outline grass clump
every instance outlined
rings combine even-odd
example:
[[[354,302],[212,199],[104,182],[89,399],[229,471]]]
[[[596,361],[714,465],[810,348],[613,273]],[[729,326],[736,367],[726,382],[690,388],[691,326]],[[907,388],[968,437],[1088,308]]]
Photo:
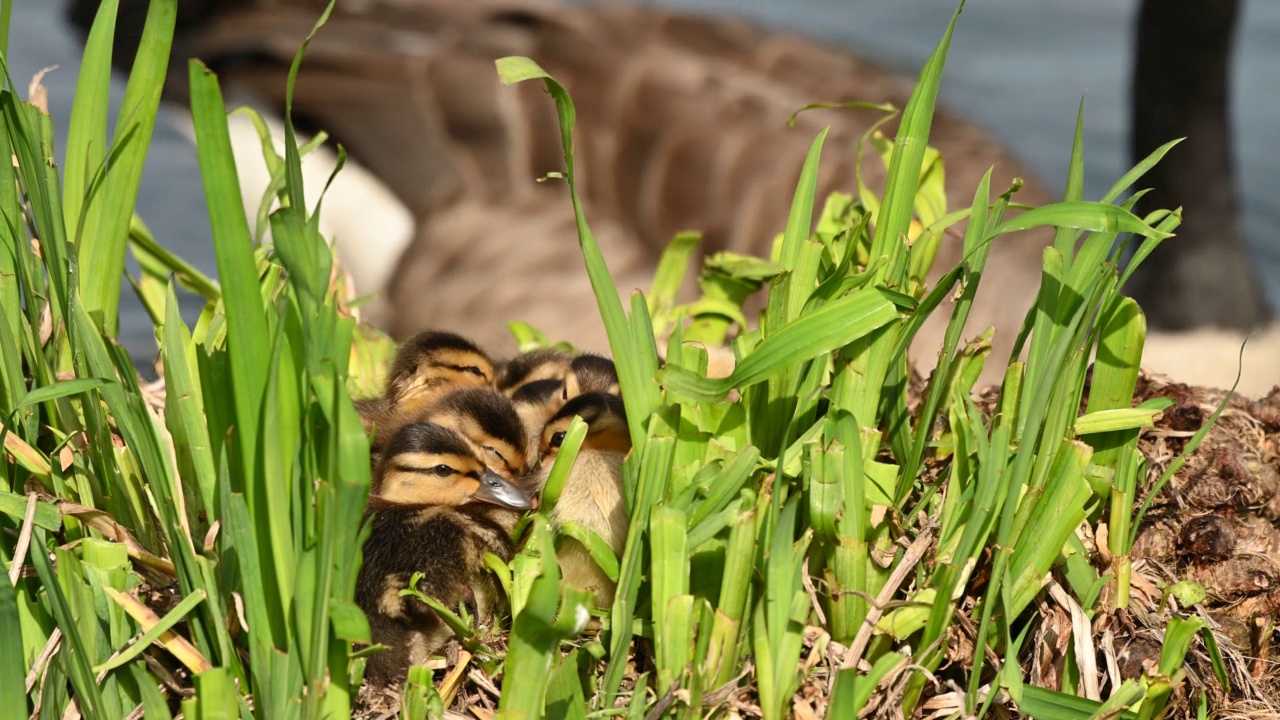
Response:
[[[1177,211],[1135,216],[1122,196],[1172,143],[1120,179],[1101,202],[1083,201],[1080,125],[1063,202],[1024,209],[987,174],[967,209],[946,211],[941,160],[927,142],[954,18],[902,112],[893,143],[874,142],[890,173],[882,195],[863,185],[818,207],[814,191],[826,132],[814,139],[774,258],[712,257],[702,272],[700,299],[678,305],[677,292],[697,237],[679,236],[665,254],[650,294],[634,293],[625,309],[577,198],[572,149],[574,109],[566,90],[526,57],[498,61],[504,82],[544,82],[558,111],[581,249],[618,368],[633,447],[623,467],[631,530],[619,559],[585,529],[577,532],[619,587],[599,634],[583,633],[593,609],[589,594],[560,587],[549,501],[521,527],[522,549],[510,564],[492,563],[511,605],[510,634],[495,636],[446,611],[465,647],[443,679],[414,667],[397,702],[404,717],[440,717],[450,705],[505,717],[890,716],[1150,717],[1189,710],[1185,658],[1203,646],[1221,683],[1228,677],[1213,634],[1194,612],[1156,614],[1164,639],[1152,671],[1101,687],[1090,620],[1124,617],[1135,600],[1132,550],[1151,498],[1178,468],[1173,462],[1150,491],[1139,437],[1172,402],[1158,398],[1133,406],[1145,325],[1138,305],[1118,293],[1127,273],[1178,226]],[[3,717],[347,717],[355,713],[369,628],[354,599],[370,453],[349,393],[376,387],[389,342],[352,318],[315,213],[307,213],[291,122],[282,158],[264,145],[281,209],[268,216],[274,244],[256,246],[242,209],[218,81],[195,60],[189,67],[198,152],[217,254],[219,282],[203,277],[152,239],[130,211],[168,57],[175,0],[153,0],[127,103],[108,146],[104,107],[115,2],[106,1],[89,36],[62,179],[53,163],[49,116],[4,90],[2,142],[19,162],[0,164],[5,253],[0,253],[0,403],[6,459],[0,507],[0,704]],[[960,342],[991,245],[1007,233],[1044,225],[1058,229],[1043,259],[1041,290],[1011,358],[990,358],[989,334]],[[155,322],[164,384],[146,386],[114,337],[124,248],[142,259],[143,276],[131,280]],[[1046,603],[1064,607],[1078,623],[1049,689],[1028,666]],[[949,310],[951,319],[934,374],[916,377],[905,352],[928,315]],[[944,230],[964,221],[964,261],[930,287],[925,281]],[[728,377],[709,378],[707,347],[728,343],[737,362]],[[178,316],[178,287],[203,295],[207,306],[193,328]],[[974,382],[987,361],[1007,364],[999,391],[975,395]],[[767,286],[767,307],[753,329],[741,306]],[[584,429],[575,425],[552,477],[561,479]],[[1137,240],[1135,260],[1122,272],[1119,258]],[[519,327],[523,345],[541,343],[536,330]],[[655,330],[666,336],[666,358],[659,359]],[[1193,452],[1212,422],[1181,449]]]

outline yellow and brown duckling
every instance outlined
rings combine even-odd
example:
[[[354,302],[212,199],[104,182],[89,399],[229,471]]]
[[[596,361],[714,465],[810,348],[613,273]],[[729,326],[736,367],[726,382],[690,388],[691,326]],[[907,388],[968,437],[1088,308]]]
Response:
[[[526,434],[526,461],[531,472],[538,470],[541,457],[541,435],[544,428],[565,404],[564,393],[564,382],[558,379],[548,378],[523,384],[511,396],[511,401]]]
[[[544,485],[574,416],[580,416],[588,426],[588,431],[551,514],[552,521],[559,526],[571,521],[594,532],[609,544],[616,555],[622,554],[629,528],[629,520],[623,496],[622,463],[631,446],[623,402],[616,394],[594,392],[577,396],[564,405],[546,425],[541,436],[542,453],[538,489]],[[597,591],[597,603],[606,606],[612,603],[616,585],[598,566],[579,542],[566,536],[557,554],[566,585]]]
[[[365,675],[372,684],[382,686],[402,682],[409,666],[422,663],[451,637],[451,632],[433,610],[415,598],[399,596],[416,572],[424,574],[415,589],[453,609],[465,602],[479,618],[493,613],[497,589],[484,567],[483,556],[490,552],[509,562],[514,552],[510,532],[521,512],[532,506],[527,494],[487,467],[459,432],[431,423],[410,423],[399,430],[385,448],[369,507],[375,513],[356,587],[356,600],[368,617],[373,641],[387,647],[386,651],[369,657]]]
[[[517,408],[504,394],[490,388],[477,387],[456,390],[441,397],[413,419],[433,423],[453,429],[463,437],[489,468],[511,481],[521,480],[529,470],[527,455],[527,433],[519,417]]]
[[[565,378],[565,399],[569,400],[579,395],[594,392],[610,393],[616,395],[620,394],[620,382],[614,362],[609,358],[591,353],[584,353],[573,358],[570,364],[570,369]]]
[[[422,410],[449,391],[465,387],[493,386],[496,375],[493,361],[485,352],[472,342],[456,334],[439,331],[427,331],[414,336],[401,345],[389,373],[385,399],[393,405],[398,412],[410,415]]]
[[[513,396],[525,385],[554,379],[563,383],[563,399],[567,400],[586,392],[605,392],[619,394],[619,381],[615,365],[611,359],[594,353],[583,353],[575,356],[556,349],[540,349],[517,356],[506,365],[498,381],[498,388],[509,396]]]
[[[562,383],[570,371],[573,358],[570,354],[557,349],[547,348],[523,353],[513,358],[505,365],[497,383],[497,388],[510,397],[527,384],[551,380]]]
[[[469,340],[453,333],[438,331],[425,331],[401,343],[389,372],[386,387],[382,396],[357,400],[354,404],[367,432],[376,432],[371,444],[375,459],[380,449],[402,425],[413,420],[422,410],[452,390],[463,388],[492,386],[496,375],[493,362],[485,352]]]
[[[575,356],[553,349],[544,349],[523,354],[513,359],[504,370],[498,382],[499,389],[511,398],[529,437],[529,461],[531,469],[537,465],[541,432],[547,423],[567,401],[581,394],[593,392],[619,393],[620,389],[616,368],[612,360],[601,355],[586,353]]]

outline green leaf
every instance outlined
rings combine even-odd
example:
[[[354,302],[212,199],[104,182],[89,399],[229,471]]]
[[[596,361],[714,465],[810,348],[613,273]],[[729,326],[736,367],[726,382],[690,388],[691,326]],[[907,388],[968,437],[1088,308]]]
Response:
[[[870,253],[871,258],[894,255],[892,247],[899,244],[909,229],[924,160],[927,150],[931,125],[942,75],[955,26],[964,5],[963,0],[952,17],[944,34],[920,74],[914,90],[905,108],[898,128],[885,185],[883,203],[877,215]],[[884,279],[889,273],[882,270],[877,276]]]
[[[56,507],[46,501],[37,501],[34,522],[36,526],[55,532],[61,529],[61,516]],[[0,490],[0,511],[18,520],[22,520],[25,516],[27,506],[29,501],[27,496],[20,495]]]
[[[681,394],[697,400],[713,402],[719,400],[733,388],[744,388],[762,381],[795,363],[816,357],[859,339],[897,318],[897,310],[886,294],[876,288],[854,292],[843,298],[833,301],[787,325],[761,342],[752,353],[738,363],[730,377],[719,379],[701,377],[684,368],[667,366],[658,373],[659,382]]]
[[[11,718],[22,718],[28,716],[24,679],[27,672],[23,656],[24,647],[16,595],[7,572],[0,572],[0,717]]]
[[[227,336],[236,422],[234,430],[239,459],[236,470],[237,489],[249,485],[255,472],[260,412],[270,361],[271,342],[258,281],[258,274],[232,153],[224,103],[216,79],[199,61],[192,60],[189,67],[192,113],[197,139],[197,150],[209,213],[227,321]]]
[[[546,702],[546,717],[564,720],[587,720],[587,710],[581,682],[579,678],[579,657],[581,650],[574,648],[557,663],[551,675]]]
[[[1156,418],[1161,414],[1162,410],[1152,410],[1141,408],[1119,408],[1121,409],[1102,410],[1088,413],[1079,417],[1075,424],[1077,435],[1087,435],[1096,433],[1152,427]]]
[[[558,528],[559,533],[581,543],[598,566],[603,570],[610,580],[618,581],[619,565],[618,560],[609,544],[596,533],[574,522],[570,521],[565,523]]]
[[[45,530],[37,528],[34,532],[32,540],[32,549],[29,556],[48,598],[52,613],[63,634],[63,645],[62,649],[72,684],[75,689],[80,713],[88,720],[95,720],[102,716],[103,700],[90,665],[90,660],[81,631],[81,624],[77,622],[45,550],[49,546]]]
[[[1018,705],[1019,711],[1025,715],[1040,720],[1086,720],[1103,708],[1102,703],[1078,696],[1050,690],[1027,684],[1023,689],[1023,696]],[[1119,714],[1115,720],[1132,720],[1137,717],[1134,713],[1125,711]]]
[[[63,206],[64,222],[68,236],[74,242],[80,242],[81,213],[90,209],[90,192],[101,179],[107,151],[107,117],[111,74],[112,43],[115,33],[118,0],[104,0],[100,5],[85,43],[66,145]]]
[[[50,385],[38,388],[29,392],[17,403],[14,410],[55,399],[80,394],[113,382],[111,379],[96,377],[92,378],[82,378],[63,381]]]
[[[987,234],[991,237],[1046,226],[1075,229],[1101,233],[1127,232],[1157,239],[1169,238],[1171,234],[1152,227],[1129,211],[1111,204],[1085,201],[1057,203],[1029,210],[998,225]]]
[[[157,115],[169,59],[177,13],[177,0],[152,0],[115,129],[112,164],[105,178],[100,199],[86,218],[79,246],[79,266],[87,271],[80,273],[80,290],[85,307],[92,318],[95,314],[108,334],[115,336],[118,322],[118,311],[127,237],[147,152]],[[101,103],[103,75],[99,74],[82,89],[95,95],[92,102]],[[96,134],[96,128],[87,125],[98,122],[96,115],[86,119],[86,134]]]
[[[587,223],[576,185],[572,137],[575,118],[574,106],[565,88],[530,58],[513,56],[496,59],[495,63],[500,80],[505,86],[532,79],[542,79],[556,106],[566,167],[565,176],[575,214],[580,247],[609,341],[611,352],[618,368],[623,399],[628,411],[629,427],[634,448],[641,450],[646,440],[644,424],[661,402],[657,387],[652,383],[652,375],[646,375],[643,368],[647,366],[657,367],[657,356],[641,358],[638,353],[652,354],[651,350],[634,346],[633,336],[616,287],[599,246]]]
[[[116,655],[106,662],[93,667],[94,674],[106,672],[124,665],[140,654],[169,631],[207,597],[205,591],[197,591],[196,593],[186,596],[157,623],[148,629],[130,646],[119,651]]]

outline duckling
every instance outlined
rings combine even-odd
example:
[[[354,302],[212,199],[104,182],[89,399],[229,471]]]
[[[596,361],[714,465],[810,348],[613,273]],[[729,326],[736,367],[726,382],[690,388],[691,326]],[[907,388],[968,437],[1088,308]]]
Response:
[[[630,527],[623,497],[622,480],[622,463],[631,446],[623,403],[617,395],[595,392],[577,396],[568,402],[547,424],[542,434],[542,452],[539,490],[543,486],[574,416],[580,416],[588,425],[588,431],[551,515],[552,521],[558,526],[571,521],[598,534],[620,556]],[[603,606],[611,605],[616,586],[598,566],[579,542],[565,537],[557,554],[566,585],[596,590],[598,603]]]
[[[570,370],[574,358],[569,354],[559,350],[548,348],[520,354],[507,363],[497,384],[499,389],[510,397],[527,384],[547,380],[563,381]]]
[[[511,395],[511,401],[515,408],[517,416],[524,428],[527,440],[526,449],[526,461],[531,471],[538,471],[541,455],[541,434],[547,424],[565,404],[564,392],[565,384],[561,379],[548,378],[523,384]]]
[[[582,394],[593,392],[601,392],[616,395],[620,395],[620,383],[615,364],[611,359],[592,353],[584,353],[572,359],[565,380],[565,399],[567,400]]]
[[[528,462],[531,469],[536,469],[540,454],[540,438],[542,429],[569,399],[588,392],[606,392],[618,395],[620,390],[616,367],[610,359],[593,353],[585,353],[574,357],[560,351],[548,349],[535,351],[518,356],[509,363],[499,382],[499,387],[510,396],[529,439]]]
[[[409,666],[423,662],[449,639],[451,632],[433,610],[414,598],[399,596],[415,572],[424,573],[415,589],[451,608],[464,601],[474,608],[477,618],[492,614],[497,590],[484,568],[483,557],[489,551],[508,562],[514,554],[511,531],[521,512],[532,505],[527,494],[487,468],[458,432],[430,423],[412,423],[401,428],[387,445],[368,511],[373,513],[372,532],[364,548],[364,561],[357,578],[356,600],[369,619],[372,640],[388,650],[369,657],[365,675],[373,685],[384,686],[402,681]]]
[[[415,419],[430,422],[453,429],[463,437],[489,468],[511,481],[521,479],[528,471],[526,432],[517,413],[517,409],[504,394],[489,388],[466,388],[448,393],[420,413]]]
[[[495,376],[494,363],[483,350],[470,341],[456,334],[438,331],[424,331],[401,343],[389,373],[383,396],[356,400],[355,406],[366,431],[375,433],[371,440],[371,455],[376,469],[379,451],[400,427],[416,418],[426,407],[454,389],[492,385]]]
[[[385,396],[399,413],[412,414],[425,408],[448,391],[462,387],[489,386],[494,383],[495,373],[493,360],[475,344],[459,335],[441,331],[426,331],[412,337],[401,345],[389,373]]]

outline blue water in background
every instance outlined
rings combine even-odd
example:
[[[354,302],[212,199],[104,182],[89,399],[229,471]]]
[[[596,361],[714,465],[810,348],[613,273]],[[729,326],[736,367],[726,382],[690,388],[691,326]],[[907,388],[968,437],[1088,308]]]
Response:
[[[1136,0],[1076,0],[1060,3],[1027,2],[1023,0],[970,0],[958,24],[943,81],[941,101],[992,131],[1048,183],[1060,187],[1065,177],[1077,105],[1085,97],[1086,195],[1099,198],[1129,166],[1127,148],[1128,109],[1126,101]],[[1238,31],[1233,88],[1235,143],[1245,231],[1274,306],[1280,307],[1280,106],[1280,2],[1247,0]],[[942,34],[955,6],[954,0],[650,0],[652,5],[708,12],[731,13],[840,44],[908,76],[915,76]],[[138,199],[138,211],[160,241],[211,275],[216,269],[194,149],[163,116],[156,127]],[[63,20],[62,0],[27,0],[14,4],[10,42],[10,73],[21,89],[41,67],[60,65],[45,78],[59,143],[66,137],[81,49]],[[133,294],[127,290],[122,304],[121,339],[139,359],[155,356],[149,321]],[[118,110],[125,83],[115,80],[112,117]],[[182,304],[190,322],[200,305],[190,298]]]

